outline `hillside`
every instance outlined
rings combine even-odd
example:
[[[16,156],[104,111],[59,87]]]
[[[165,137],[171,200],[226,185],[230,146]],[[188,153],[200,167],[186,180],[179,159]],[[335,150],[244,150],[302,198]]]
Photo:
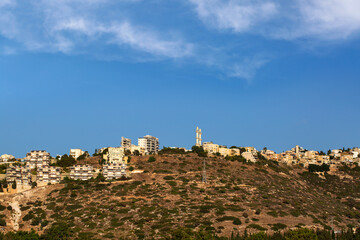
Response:
[[[254,164],[228,160],[221,157],[205,158],[199,157],[195,154],[158,155],[155,162],[148,162],[148,157],[132,156],[130,164],[136,170],[143,170],[132,174],[132,180],[107,183],[98,181],[80,182],[70,181],[66,183],[37,188],[18,194],[2,196],[0,204],[3,217],[6,223],[5,231],[36,229],[40,234],[55,222],[67,222],[74,233],[74,238],[85,239],[116,239],[161,238],[167,236],[175,229],[182,227],[198,229],[202,227],[216,232],[221,236],[230,236],[232,232],[256,232],[262,230],[270,232],[304,226],[310,228],[329,228],[333,226],[337,229],[345,228],[349,225],[359,227],[360,205],[358,201],[360,194],[360,171],[356,169],[344,168],[332,175],[327,174],[319,176],[300,167],[291,167],[264,160]],[[203,160],[206,161],[207,183],[202,183]]]

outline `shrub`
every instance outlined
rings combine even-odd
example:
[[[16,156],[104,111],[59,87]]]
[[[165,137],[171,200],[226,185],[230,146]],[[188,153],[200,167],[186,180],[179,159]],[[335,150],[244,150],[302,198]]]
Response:
[[[166,176],[162,179],[167,180],[174,180],[174,177],[170,176]]]
[[[152,156],[150,158],[149,156],[148,162],[155,162],[156,160],[156,158]]]

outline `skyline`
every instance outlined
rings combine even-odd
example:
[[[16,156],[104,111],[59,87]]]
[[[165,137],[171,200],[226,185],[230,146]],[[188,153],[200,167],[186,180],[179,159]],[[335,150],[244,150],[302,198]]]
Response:
[[[137,0],[112,1],[108,0],[40,1],[0,0],[0,154],[13,154],[20,158],[33,149],[45,149],[54,155],[68,153],[70,148],[81,148],[91,153],[95,148],[120,145],[121,135],[133,139],[148,134],[158,137],[162,146],[176,146],[189,148],[195,144],[195,129],[198,125],[203,131],[203,140],[229,146],[253,146],[260,150],[264,147],[280,152],[298,145],[315,150],[359,146],[360,129],[359,125],[360,53],[359,37],[360,25],[360,3],[355,0],[332,0],[327,2],[316,0],[287,2],[281,1],[189,0],[185,1]]]

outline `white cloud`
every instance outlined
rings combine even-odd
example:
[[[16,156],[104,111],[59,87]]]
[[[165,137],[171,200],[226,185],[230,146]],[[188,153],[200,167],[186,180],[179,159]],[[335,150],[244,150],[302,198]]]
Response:
[[[222,0],[188,0],[195,5],[198,14],[201,20],[214,26],[221,29],[230,29],[236,32],[242,32],[247,31],[259,24],[273,17],[277,12],[277,7],[275,3],[268,1],[250,1]]]
[[[243,61],[232,66],[230,68],[228,71],[229,72],[229,76],[234,77],[241,78],[247,80],[249,83],[254,78],[255,74],[257,71],[259,69],[269,61],[269,59],[265,58],[254,57],[252,58],[248,58],[243,60]]]
[[[301,38],[308,38],[316,40],[328,40],[347,39],[360,31],[360,0],[296,0],[292,1],[282,0],[253,1],[219,0],[187,0],[194,5],[197,15],[206,24],[221,29],[230,30],[236,33],[255,33],[266,37],[278,39],[295,40]]]

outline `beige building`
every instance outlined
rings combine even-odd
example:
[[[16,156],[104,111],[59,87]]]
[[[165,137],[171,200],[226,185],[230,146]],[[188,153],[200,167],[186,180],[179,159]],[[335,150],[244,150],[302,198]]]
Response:
[[[104,177],[108,180],[118,179],[122,177],[126,177],[126,166],[123,162],[123,164],[109,164],[103,165],[103,173]]]
[[[70,149],[70,153],[69,156],[73,157],[74,159],[78,159],[77,158],[85,153],[85,151],[83,151],[80,149]]]
[[[16,158],[12,155],[6,154],[4,154],[0,156],[0,161],[3,162],[7,162],[13,159],[14,159]]]
[[[89,165],[77,165],[70,167],[70,178],[76,180],[90,180],[93,176],[94,175],[94,171],[93,166]]]
[[[219,150],[220,146],[217,144],[212,143],[214,142],[205,142],[204,141],[203,146],[204,151],[210,154],[215,154],[219,152]]]
[[[233,148],[229,149],[225,147],[219,147],[219,151],[220,155],[225,156],[225,157],[228,156],[233,156],[240,155],[240,149],[236,148]]]
[[[243,157],[249,162],[253,162],[253,163],[257,162],[257,159],[256,155],[255,155],[251,152],[244,152],[240,155]]]
[[[50,153],[47,152],[43,150],[34,150],[28,153],[27,154],[25,159],[30,169],[39,168],[44,167],[42,166],[47,166],[49,165],[50,157]]]
[[[138,146],[144,148],[146,154],[157,154],[159,150],[159,139],[155,137],[148,135],[145,136],[141,138],[138,138]]]
[[[131,143],[131,139],[130,138],[126,138],[122,137],[121,140],[121,146],[125,148],[125,149],[129,149],[132,145]]]
[[[6,175],[6,180],[8,183],[12,183],[16,182],[16,185],[28,185],[29,187],[31,180],[31,176],[30,169],[27,167],[29,166],[10,166],[7,168]]]
[[[107,162],[108,163],[114,163],[121,164],[127,160],[125,158],[124,160],[125,154],[125,148],[123,147],[109,147],[107,153],[103,155],[103,157]]]
[[[61,169],[60,167],[50,166],[43,166],[37,169],[37,181],[44,183],[50,183],[52,184],[59,183],[61,179]]]

